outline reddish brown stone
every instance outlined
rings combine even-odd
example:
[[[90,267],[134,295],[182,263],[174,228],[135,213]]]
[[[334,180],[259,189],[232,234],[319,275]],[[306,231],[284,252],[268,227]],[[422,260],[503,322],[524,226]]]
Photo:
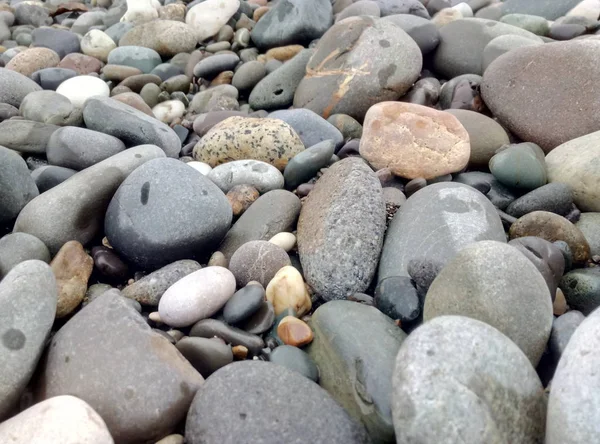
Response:
[[[92,73],[99,73],[104,65],[101,61],[93,57],[78,53],[71,53],[64,57],[60,62],[58,66],[62,68],[71,69],[75,71],[80,75],[86,75]]]

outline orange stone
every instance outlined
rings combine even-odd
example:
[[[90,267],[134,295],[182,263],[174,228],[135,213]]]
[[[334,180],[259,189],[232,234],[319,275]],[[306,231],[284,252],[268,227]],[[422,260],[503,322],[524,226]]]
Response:
[[[310,343],[313,339],[313,333],[310,327],[303,321],[293,316],[285,316],[280,322],[277,328],[277,333],[281,340],[287,345],[301,347]]]
[[[64,244],[58,252],[50,264],[55,275],[58,288],[58,295],[56,317],[60,318],[68,315],[81,303],[86,293],[88,281],[93,269],[93,259],[85,252],[81,243],[73,240]]]
[[[236,360],[244,360],[247,358],[248,354],[248,349],[244,346],[242,345],[232,346],[232,352],[235,359]]]
[[[226,84],[231,84],[232,79],[234,74],[233,71],[223,71],[212,80],[210,84],[211,87],[214,86]]]
[[[265,6],[261,6],[254,11],[253,16],[253,20],[256,22],[270,10],[270,8]]]
[[[370,107],[364,119],[363,132],[359,147],[360,155],[376,169],[389,168],[395,175],[409,179],[422,178],[429,179],[460,171],[468,164],[470,153],[470,143],[468,133],[456,117],[446,112],[415,104],[399,102],[381,102]]]
[[[305,48],[301,45],[288,45],[286,46],[278,47],[270,49],[266,52],[266,56],[267,60],[275,59],[284,62],[292,58]]]

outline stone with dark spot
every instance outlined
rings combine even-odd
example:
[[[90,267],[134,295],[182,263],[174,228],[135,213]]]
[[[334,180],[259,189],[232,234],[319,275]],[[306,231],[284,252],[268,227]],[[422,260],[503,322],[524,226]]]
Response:
[[[261,240],[247,242],[235,251],[229,262],[229,268],[236,278],[237,283],[239,287],[243,287],[252,281],[257,281],[265,288],[278,271],[285,266],[291,265],[290,260],[285,250],[269,241]]]
[[[417,79],[422,66],[422,56],[419,48],[412,38],[397,26],[389,22],[366,16],[348,18],[332,26],[320,40],[306,68],[306,75],[297,88],[294,100],[294,108],[307,108],[326,118],[333,114],[342,113],[349,115],[361,121],[370,105],[383,101],[399,99],[412,85]],[[378,43],[382,40],[389,41],[389,46],[385,48]]]
[[[126,299],[110,291],[101,295],[73,317],[53,338],[40,377],[37,392],[41,400],[69,393],[87,402],[102,417],[115,441],[125,443],[155,441],[170,433],[184,417],[196,392],[203,382],[202,377],[166,338],[153,332],[142,316],[129,305]],[[147,389],[151,386],[161,387],[159,391]]]
[[[600,269],[596,267],[592,268],[576,269],[565,274],[562,278],[559,285],[563,292],[567,303],[570,308],[576,310],[581,311],[584,315],[588,315],[600,306]]]
[[[33,178],[40,193],[42,193],[62,183],[72,176],[77,173],[77,171],[67,168],[49,165],[47,166],[42,166],[32,171],[31,176]]]
[[[277,189],[283,188],[284,184],[284,177],[278,169],[269,163],[257,160],[240,160],[236,161],[231,161],[217,166],[210,171],[207,176],[213,182],[225,193],[229,192],[232,188],[238,185],[249,185],[255,188],[262,194]]]
[[[35,370],[42,353],[55,317],[57,298],[57,288],[53,272],[47,264],[38,260],[27,260],[15,266],[0,283],[0,360],[3,369],[0,373],[0,420],[4,420],[17,406],[19,399]]]
[[[292,190],[311,179],[324,167],[328,166],[335,149],[335,145],[333,140],[325,140],[314,145],[299,153],[291,159],[284,171],[284,176],[286,188]]]
[[[348,158],[333,164],[319,180],[303,205],[298,224],[298,250],[306,281],[324,300],[343,299],[354,293],[366,290],[374,276],[383,242],[385,227],[385,209],[380,181],[367,164],[360,158]]]
[[[398,320],[403,324],[416,320],[420,313],[420,300],[415,287],[411,282],[410,277],[400,276],[396,277],[392,276],[380,281],[376,289],[374,302],[376,307],[383,313],[394,320]]]

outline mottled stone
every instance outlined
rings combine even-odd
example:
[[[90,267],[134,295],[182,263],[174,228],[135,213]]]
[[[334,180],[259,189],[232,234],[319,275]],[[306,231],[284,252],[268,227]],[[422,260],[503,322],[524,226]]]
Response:
[[[194,28],[182,22],[170,20],[156,20],[138,25],[131,29],[122,36],[119,41],[119,46],[137,46],[149,48],[154,50],[163,57],[171,57],[179,53],[189,53],[195,49],[197,41]]]
[[[231,161],[217,166],[210,171],[207,176],[212,181],[225,193],[229,192],[233,187],[244,184],[253,186],[262,194],[277,189],[283,188],[284,184],[284,180],[283,176],[279,170],[271,164],[257,160],[240,160],[236,161]]]
[[[58,296],[56,314],[56,318],[61,318],[66,316],[73,312],[83,299],[86,293],[88,280],[91,275],[94,263],[92,258],[85,252],[81,243],[74,241],[70,241],[65,243],[54,257],[50,265],[55,276],[58,289]]]
[[[236,278],[237,283],[239,287],[243,287],[252,281],[258,282],[265,288],[280,269],[291,264],[287,253],[281,248],[270,242],[263,240],[257,240],[246,243],[236,250],[229,262],[229,268]]]

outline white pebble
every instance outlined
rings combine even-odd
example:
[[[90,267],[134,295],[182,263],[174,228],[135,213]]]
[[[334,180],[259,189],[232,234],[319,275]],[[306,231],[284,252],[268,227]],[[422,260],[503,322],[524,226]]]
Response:
[[[283,249],[288,252],[295,246],[296,242],[296,237],[294,234],[287,232],[280,232],[272,237],[268,242],[275,244]]]
[[[86,55],[97,58],[103,62],[107,62],[108,55],[112,49],[116,48],[115,42],[103,31],[96,29],[92,29],[85,35],[81,41],[81,51]]]
[[[196,161],[192,161],[187,163],[187,165],[195,169],[201,173],[201,174],[206,175],[212,170],[212,168],[209,164],[202,162]]]
[[[68,98],[75,107],[82,108],[87,99],[94,96],[100,96],[109,97],[110,91],[108,85],[100,78],[92,76],[78,76],[66,80],[60,84],[56,91],[58,93]]]
[[[152,110],[152,111],[156,118],[164,123],[169,124],[177,119],[182,117],[185,112],[185,105],[181,101],[177,100],[170,100],[157,104]]]

